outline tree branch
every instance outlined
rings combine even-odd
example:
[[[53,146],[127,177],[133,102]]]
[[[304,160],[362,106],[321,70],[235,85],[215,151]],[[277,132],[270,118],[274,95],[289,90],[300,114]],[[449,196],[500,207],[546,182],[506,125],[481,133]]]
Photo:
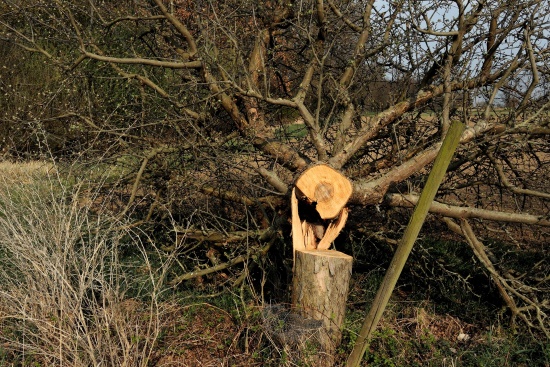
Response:
[[[117,18],[107,23],[103,23],[106,28],[109,28],[118,23],[125,21],[152,21],[165,19],[167,18],[163,15],[160,15],[156,16],[147,16],[143,17],[133,16],[126,16]]]
[[[201,242],[209,242],[217,244],[221,246],[230,243],[242,242],[248,238],[262,239],[273,229],[268,228],[268,229],[253,231],[238,231],[226,233],[215,231],[205,231],[190,229],[182,229],[176,228],[176,232],[179,237],[187,238]]]
[[[530,64],[532,72],[532,78],[531,83],[529,87],[525,93],[522,101],[516,110],[522,111],[526,106],[530,100],[532,93],[539,83],[540,79],[537,65],[537,61],[534,52],[530,37],[531,36],[528,29],[524,29],[525,44],[529,57]]]
[[[548,315],[541,309],[548,308],[547,300],[539,301],[534,300],[521,293],[521,290],[526,291],[535,290],[517,279],[512,277],[505,278],[497,271],[490,258],[487,254],[486,249],[482,242],[478,240],[472,228],[466,219],[461,219],[461,223],[459,227],[454,221],[449,218],[443,218],[444,221],[452,231],[464,236],[478,259],[489,272],[491,278],[495,284],[501,296],[512,313],[510,321],[513,329],[517,326],[515,320],[517,316],[524,321],[528,327],[536,328],[544,332],[547,338],[550,338],[550,333],[547,329],[543,318],[547,319]],[[536,310],[536,315],[535,317],[539,324],[537,328],[534,324],[528,315],[530,310]],[[512,295],[516,296],[520,300],[528,305],[519,308]]]
[[[192,279],[226,269],[237,264],[243,263],[248,260],[252,257],[257,255],[264,256],[269,250],[275,241],[276,237],[274,232],[273,236],[271,239],[264,247],[250,250],[247,254],[238,256],[232,259],[227,262],[205,269],[184,274],[175,278],[168,283],[171,285],[176,285],[186,280]]]
[[[435,85],[422,90],[414,97],[396,104],[368,120],[368,123],[361,128],[353,140],[344,146],[339,152],[329,159],[329,164],[336,169],[340,169],[352,158],[354,154],[379,133],[382,128],[388,125],[411,110],[426,104],[434,98],[441,95],[444,90],[444,85]],[[451,84],[451,91],[460,90],[467,90],[486,85],[500,78],[506,72],[502,71],[498,71],[485,78],[472,78],[466,81],[458,81]],[[517,69],[521,64],[518,60],[514,60],[511,64],[509,69]],[[466,129],[465,134],[475,133],[472,129]],[[461,141],[465,139],[464,135]]]
[[[161,0],[153,0],[158,7],[166,18],[186,40],[189,46],[190,50],[189,56],[193,58],[198,51],[194,38],[185,25],[178,20],[175,16],[170,13]]]
[[[368,0],[363,15],[363,26],[361,34],[355,45],[354,52],[350,63],[343,73],[339,81],[339,83],[343,88],[347,88],[351,82],[352,78],[359,63],[363,58],[367,42],[370,36],[371,32],[371,15],[375,0]]]
[[[514,193],[521,195],[527,195],[545,198],[550,200],[550,193],[547,193],[539,191],[519,188],[511,183],[504,171],[502,166],[497,161],[492,152],[488,151],[487,155],[492,163],[503,185]]]
[[[233,191],[225,190],[208,186],[202,186],[199,190],[203,193],[207,195],[230,201],[248,206],[253,206],[259,204],[267,204],[273,207],[282,205],[285,201],[283,197],[279,196],[269,196],[257,198],[250,197]]]
[[[478,259],[490,273],[490,276],[495,284],[502,298],[512,313],[511,322],[515,324],[515,318],[519,313],[516,303],[512,297],[507,292],[504,285],[505,282],[497,271],[486,253],[484,244],[478,240],[473,231],[470,225],[466,219],[461,219],[459,226],[449,218],[443,218],[448,227],[456,233],[461,234],[464,236]]]
[[[332,0],[327,0],[328,3],[331,9],[336,16],[344,21],[345,24],[354,31],[357,32],[361,32],[362,28],[354,24],[350,19],[346,18],[334,3]]]
[[[456,206],[433,201],[430,208],[430,212],[448,217],[461,219],[474,218],[486,219],[487,220],[514,223],[519,223],[549,227],[550,225],[550,220],[544,216],[540,216],[523,213],[514,213],[502,211],[497,211],[467,207]],[[405,194],[388,194],[385,201],[391,206],[413,208],[419,197],[413,194],[403,195]]]
[[[378,204],[383,198],[391,184],[403,181],[429,164],[435,159],[442,145],[442,141],[439,141],[428,148],[417,154],[400,165],[395,167],[377,179],[372,180],[359,180],[354,183],[354,191],[350,200],[357,203],[368,204]],[[471,141],[476,137],[490,131],[495,127],[491,124],[483,123],[478,124],[465,130],[461,136],[460,143],[464,144]]]
[[[272,171],[270,171],[263,167],[259,167],[257,170],[258,172],[268,183],[282,194],[286,194],[289,190],[288,186],[284,183],[276,173]]]
[[[83,50],[82,51],[85,56],[92,59],[109,63],[120,64],[135,64],[152,66],[173,69],[198,69],[202,67],[202,61],[180,62],[174,62],[140,58],[121,58],[105,56],[100,55]]]

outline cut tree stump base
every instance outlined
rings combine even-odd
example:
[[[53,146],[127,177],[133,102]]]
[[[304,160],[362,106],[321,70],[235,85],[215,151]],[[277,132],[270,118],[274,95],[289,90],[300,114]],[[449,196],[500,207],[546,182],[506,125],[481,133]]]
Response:
[[[341,340],[342,334],[341,329],[344,319],[349,285],[352,269],[352,257],[341,252],[333,250],[300,250],[296,252],[295,268],[293,282],[292,304],[295,311],[304,317],[320,320],[323,324],[316,341],[319,345],[318,358],[314,361],[316,366],[332,366],[334,362],[333,358],[335,351]],[[308,348],[304,344],[301,348]]]

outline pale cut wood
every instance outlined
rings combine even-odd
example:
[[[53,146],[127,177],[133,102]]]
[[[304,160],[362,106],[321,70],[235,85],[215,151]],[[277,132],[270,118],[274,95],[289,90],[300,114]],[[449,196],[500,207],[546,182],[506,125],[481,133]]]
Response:
[[[305,250],[304,237],[302,229],[302,224],[298,212],[298,200],[295,194],[295,188],[293,188],[291,196],[292,228],[293,252],[295,256],[295,251],[300,250]]]
[[[334,362],[333,357],[336,349],[340,343],[342,336],[341,332],[345,314],[350,279],[352,268],[352,257],[341,252],[333,250],[306,250],[296,252],[296,259],[293,283],[292,304],[294,309],[305,318],[310,318],[322,321],[323,325],[315,340],[319,348],[316,359],[313,365],[318,366],[333,366]],[[305,340],[301,348],[307,348]]]
[[[302,231],[304,236],[303,241],[304,239],[304,245],[306,250],[313,250],[317,248],[316,240],[314,234],[313,230],[312,225],[303,220],[302,225]]]
[[[338,236],[340,232],[344,227],[348,217],[348,212],[349,212],[347,208],[343,208],[337,220],[329,224],[322,239],[320,241],[317,246],[317,249],[322,250],[327,250],[334,241]]]
[[[351,182],[347,178],[337,171],[326,165],[316,165],[306,170],[299,178],[296,182],[296,187],[307,199],[310,203],[316,203],[316,209],[322,219],[332,219],[337,217],[351,196],[352,190]]]

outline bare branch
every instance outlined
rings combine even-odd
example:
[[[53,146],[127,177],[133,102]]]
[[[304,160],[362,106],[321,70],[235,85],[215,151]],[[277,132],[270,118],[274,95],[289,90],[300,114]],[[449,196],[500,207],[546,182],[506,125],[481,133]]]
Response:
[[[488,151],[487,154],[497,172],[501,182],[505,187],[509,189],[514,193],[520,195],[526,195],[533,196],[550,199],[550,193],[547,193],[534,190],[518,188],[518,187],[512,184],[506,175],[501,164],[497,161],[492,152]]]
[[[227,262],[205,269],[188,273],[177,277],[170,281],[170,285],[176,285],[186,280],[192,279],[209,274],[223,270],[233,266],[244,262],[248,260],[253,256],[258,255],[265,255],[269,250],[274,242],[272,239],[268,244],[261,248],[249,251],[246,255],[241,255],[233,258]]]
[[[396,104],[368,120],[368,123],[361,128],[353,140],[344,146],[339,152],[329,159],[329,163],[334,167],[338,169],[345,165],[348,160],[371,139],[376,136],[382,128],[388,125],[407,112],[413,109],[424,105],[443,93],[444,89],[444,85],[437,85],[422,90],[414,97]],[[451,91],[469,89],[482,86],[488,83],[499,79],[505,72],[499,71],[485,78],[473,78],[467,81],[455,82],[451,84]],[[514,60],[510,65],[509,70],[516,70],[520,65],[519,60]],[[475,133],[470,129],[466,129],[465,134]],[[463,135],[463,139],[467,138]]]
[[[485,251],[485,246],[476,237],[470,225],[466,219],[462,219],[460,226],[456,225],[451,219],[445,217],[444,221],[448,224],[449,228],[458,233],[463,234],[474,253],[478,259],[484,266],[488,270],[493,281],[497,287],[501,296],[512,313],[512,323],[519,312],[516,303],[510,295],[506,291],[502,277],[498,273]]]
[[[194,38],[185,25],[178,20],[174,15],[169,12],[162,2],[162,0],[154,0],[155,4],[159,7],[164,16],[178,31],[186,40],[189,46],[190,50],[190,57],[194,57],[194,56],[198,51],[195,40]]]
[[[103,23],[106,28],[109,28],[118,23],[126,21],[152,21],[165,19],[167,18],[163,15],[159,15],[155,16],[147,16],[143,17],[133,16],[126,16],[117,18],[107,23]]]
[[[219,188],[215,188],[207,186],[202,186],[199,190],[204,194],[242,204],[248,206],[253,206],[261,203],[270,205],[273,207],[281,205],[283,201],[283,198],[279,196],[270,196],[258,198],[252,198],[237,192],[226,190]]]
[[[100,55],[83,50],[82,51],[85,56],[92,59],[109,63],[120,64],[135,64],[152,66],[173,69],[198,69],[202,67],[202,61],[180,62],[174,62],[140,58],[120,58]]]
[[[550,337],[550,332],[546,329],[545,320],[549,316],[541,309],[549,307],[545,303],[546,301],[539,302],[521,293],[521,290],[526,291],[535,290],[508,274],[508,276],[503,276],[498,272],[487,253],[486,248],[481,241],[478,240],[472,228],[466,219],[462,219],[459,227],[451,218],[443,218],[444,221],[452,231],[464,236],[478,259],[489,272],[491,278],[495,284],[501,296],[512,313],[510,321],[513,329],[516,327],[516,318],[519,317],[528,327],[538,329],[543,331],[547,337]],[[528,305],[519,308],[513,297],[514,296]],[[531,316],[529,312],[531,309],[536,311],[535,317]],[[531,321],[534,317],[538,322],[538,327]]]
[[[518,111],[522,111],[526,106],[529,101],[534,90],[538,84],[540,80],[537,64],[536,57],[535,58],[533,47],[530,38],[530,33],[527,28],[524,30],[525,44],[528,53],[532,74],[532,80],[530,85],[528,89],[525,93],[522,101],[518,107]]]
[[[223,246],[229,243],[238,243],[244,241],[248,238],[258,239],[265,238],[265,236],[270,234],[271,229],[270,228],[262,230],[252,231],[238,231],[226,233],[215,231],[206,231],[190,229],[184,229],[176,228],[176,232],[179,237],[199,241],[210,242],[219,246]]]
[[[339,83],[342,87],[347,88],[351,81],[357,67],[359,63],[362,59],[365,51],[367,40],[369,39],[370,35],[371,28],[370,24],[371,20],[371,15],[375,0],[369,0],[366,5],[366,7],[363,16],[363,28],[360,36],[356,43],[353,56],[348,67],[346,68],[341,77]]]
[[[502,211],[497,211],[467,207],[463,207],[446,204],[434,201],[430,208],[430,212],[457,219],[477,218],[495,221],[514,223],[519,223],[535,225],[547,227],[550,226],[550,220],[544,216],[540,216],[523,213],[513,213]],[[419,198],[417,195],[389,194],[387,197],[387,201],[390,206],[403,207],[414,207]]]
[[[280,193],[285,194],[287,193],[289,189],[287,185],[282,181],[280,177],[277,176],[275,172],[267,170],[267,169],[263,167],[259,167],[257,170],[260,175],[273,187],[280,192]]]
[[[424,34],[436,36],[441,37],[458,36],[460,31],[448,31],[450,32],[435,31],[432,27],[431,22],[425,12],[423,12],[422,15],[428,29],[422,29],[414,20],[410,21],[414,29]],[[463,19],[463,7],[459,5],[459,17]]]
[[[357,32],[361,32],[362,28],[354,24],[352,21],[345,17],[332,0],[327,0],[328,3],[331,9],[337,17],[341,18],[353,31]]]

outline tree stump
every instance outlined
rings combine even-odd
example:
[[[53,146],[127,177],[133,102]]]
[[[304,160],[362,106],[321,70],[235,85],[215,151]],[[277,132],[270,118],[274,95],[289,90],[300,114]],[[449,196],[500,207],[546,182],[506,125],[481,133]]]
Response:
[[[297,180],[291,196],[293,248],[295,257],[292,298],[293,311],[305,319],[321,320],[321,326],[316,334],[305,334],[294,347],[301,361],[313,366],[334,366],[334,353],[341,340],[341,330],[345,314],[348,291],[352,268],[352,257],[341,252],[328,249],[344,226],[349,212],[345,206],[352,192],[352,186],[348,179],[337,171],[325,165],[317,165],[305,171]]]
[[[292,304],[295,311],[304,317],[322,321],[322,327],[319,331],[318,338],[318,354],[308,358],[317,366],[332,366],[334,362],[334,352],[340,343],[342,335],[341,329],[344,319],[349,285],[352,269],[352,257],[341,252],[332,250],[301,250],[296,252],[295,269],[293,280]],[[311,346],[303,345],[299,348],[307,348]]]

